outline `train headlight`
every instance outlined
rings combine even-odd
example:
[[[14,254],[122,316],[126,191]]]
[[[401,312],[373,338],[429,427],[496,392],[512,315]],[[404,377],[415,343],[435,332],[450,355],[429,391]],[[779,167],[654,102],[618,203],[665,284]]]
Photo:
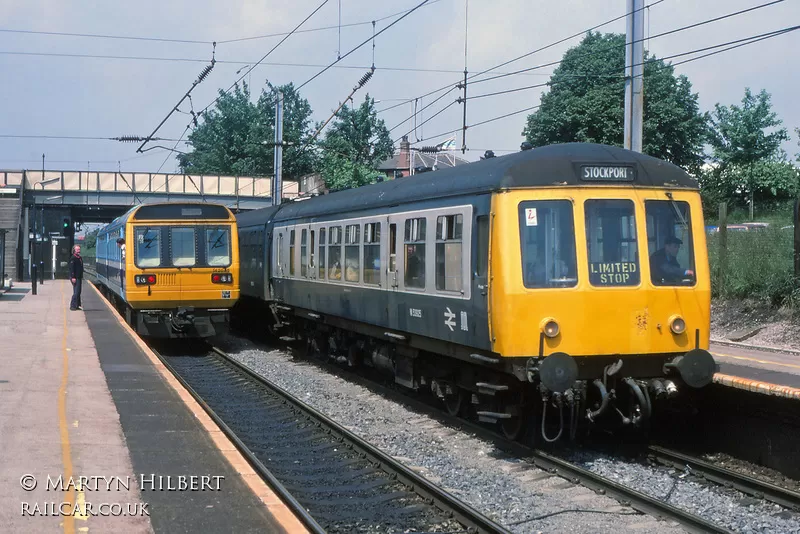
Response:
[[[229,284],[233,283],[233,275],[230,273],[213,273],[211,279],[212,283],[219,284]]]
[[[147,275],[134,275],[134,281],[136,285],[152,285],[156,283],[156,276],[152,274]]]
[[[541,322],[540,327],[542,331],[547,337],[551,338],[555,338],[560,333],[560,328],[557,322],[552,318],[546,318]]]
[[[670,328],[673,333],[677,335],[684,333],[686,328],[686,323],[679,315],[675,315],[670,318],[669,322]]]

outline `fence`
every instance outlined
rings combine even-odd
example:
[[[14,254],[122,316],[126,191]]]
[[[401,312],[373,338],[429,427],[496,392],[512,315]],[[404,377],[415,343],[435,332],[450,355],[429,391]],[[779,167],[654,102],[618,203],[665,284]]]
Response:
[[[785,305],[800,306],[800,203],[799,199],[794,206],[794,225],[772,225],[768,227],[757,227],[742,225],[727,225],[727,204],[720,204],[718,231],[711,233],[708,238],[709,259],[711,268],[712,294],[717,297],[742,299],[746,298],[767,299],[774,305]]]

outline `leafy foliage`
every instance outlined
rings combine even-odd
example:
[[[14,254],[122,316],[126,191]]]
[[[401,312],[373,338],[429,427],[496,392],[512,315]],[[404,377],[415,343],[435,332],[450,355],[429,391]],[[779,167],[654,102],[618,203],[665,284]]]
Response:
[[[800,185],[797,168],[786,160],[786,155],[781,149],[781,143],[789,138],[786,128],[776,128],[782,124],[771,106],[769,94],[764,90],[754,96],[747,87],[741,106],[716,104],[710,123],[709,141],[715,166],[700,177],[700,182],[704,199],[711,210],[720,202],[728,202],[733,207],[744,207],[751,203],[760,205],[793,197],[800,193]]]
[[[215,107],[204,115],[204,121],[188,136],[193,152],[178,157],[183,172],[198,174],[267,175],[273,174],[274,149],[275,93],[263,90],[257,102],[251,102],[249,86],[245,83],[241,87],[237,84],[232,93],[221,92]],[[308,101],[300,96],[292,83],[275,88],[284,93],[284,140],[291,145],[284,149],[283,177],[296,178],[313,171],[316,161],[314,150],[299,150],[310,135],[310,118],[312,111]]]
[[[709,142],[712,147],[714,159],[723,167],[731,165],[745,166],[779,156],[781,143],[789,138],[787,131],[784,127],[767,134],[767,129],[779,126],[783,123],[772,110],[770,94],[763,90],[757,95],[753,95],[748,87],[746,88],[741,107],[736,105],[726,106],[716,104],[710,121]]]
[[[540,109],[529,116],[522,134],[535,146],[567,142],[590,142],[622,146],[624,139],[624,96],[625,36],[621,34],[603,34],[589,32],[580,44],[566,52],[559,67],[555,70],[549,82],[550,90],[542,96]],[[696,173],[702,163],[702,146],[706,133],[706,116],[699,112],[698,98],[686,76],[675,76],[673,67],[645,52],[643,152],[671,162]]]
[[[383,120],[377,118],[377,113],[374,106],[374,100],[367,95],[359,107],[351,108],[346,105],[342,108],[328,131],[322,144],[323,153],[321,167],[321,173],[329,190],[339,190],[362,186],[375,181],[382,176],[380,172],[374,170],[380,162],[390,157],[393,152],[393,143]]]
[[[97,236],[99,232],[99,228],[91,231],[85,234],[84,241],[83,245],[85,249],[92,249],[96,248]]]

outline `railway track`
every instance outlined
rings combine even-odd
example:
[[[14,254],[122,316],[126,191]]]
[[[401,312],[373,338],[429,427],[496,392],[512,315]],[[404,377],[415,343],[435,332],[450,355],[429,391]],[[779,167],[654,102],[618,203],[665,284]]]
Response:
[[[430,415],[443,422],[491,441],[501,449],[520,458],[526,458],[537,467],[602,494],[608,495],[642,513],[667,520],[676,521],[689,532],[732,532],[688,511],[679,508],[650,495],[618,483],[557,456],[508,439],[484,426],[448,414],[439,408],[331,363],[315,360],[314,364],[329,372],[334,372],[398,402],[408,405],[415,410]],[[649,461],[676,468],[709,482],[736,489],[753,497],[775,503],[794,511],[800,511],[800,493],[713,464],[696,457],[658,446],[651,445],[645,450]],[[287,350],[296,352],[295,347],[287,346]]]
[[[796,512],[800,511],[800,493],[735,471],[720,467],[696,457],[655,445],[650,445],[647,450],[648,458],[653,461],[687,471],[698,477],[726,487],[730,487],[757,498],[772,502]]]
[[[173,356],[158,354],[163,362],[227,434],[249,461],[312,532],[446,532],[509,533],[505,528],[497,524],[284,390],[231,359],[222,351],[214,349],[201,356]]]

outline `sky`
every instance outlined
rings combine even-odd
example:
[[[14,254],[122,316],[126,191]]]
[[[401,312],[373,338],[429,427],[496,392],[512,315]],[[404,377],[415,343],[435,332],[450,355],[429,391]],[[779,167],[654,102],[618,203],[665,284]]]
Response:
[[[159,148],[137,155],[138,144],[101,140],[10,138],[2,136],[55,136],[112,137],[149,134],[183,96],[214,54],[218,64],[179,109],[156,134],[177,141],[191,120],[188,111],[202,109],[234,81],[280,41],[281,37],[247,38],[291,31],[324,0],[185,0],[121,2],[70,0],[0,0],[0,169],[40,169],[44,153],[46,169],[176,172],[175,156]],[[396,139],[407,133],[416,146],[438,144],[449,136],[432,137],[461,127],[463,110],[455,88],[416,117],[418,123],[431,119],[414,130],[413,102],[402,103],[434,90],[457,84],[466,66],[469,73],[480,72],[575,34],[580,36],[500,68],[496,72],[509,72],[559,60],[567,49],[578,44],[585,30],[626,13],[627,0],[431,0],[374,39],[375,76],[354,97],[359,104],[368,92],[379,109],[402,104],[380,114]],[[795,130],[800,124],[800,106],[796,105],[800,76],[796,58],[800,31],[675,67],[690,79],[703,111],[712,110],[715,103],[739,104],[746,88],[771,92],[774,109],[792,135],[784,148],[791,156],[799,152]],[[373,35],[372,20],[378,32],[422,0],[371,1],[363,0],[329,0],[301,29],[333,28],[293,34],[246,76],[256,98],[266,83],[299,85]],[[660,58],[800,24],[800,0],[786,0],[778,4],[704,26],[648,40],[645,48]],[[314,120],[326,120],[373,63],[373,48],[370,42],[306,85],[301,92],[314,109]],[[758,5],[770,0],[646,0],[646,37]],[[476,160],[489,148],[499,154],[519,150],[527,112],[468,129],[466,159]],[[468,101],[467,125],[537,105],[544,87]],[[470,86],[468,96],[547,82],[553,66]],[[193,43],[35,34],[27,31],[89,34],[197,41]],[[625,32],[624,19],[601,27],[604,32]],[[440,95],[443,91],[417,101],[418,110]],[[116,59],[109,56],[164,59]],[[78,57],[74,55],[107,56],[103,58]]]

